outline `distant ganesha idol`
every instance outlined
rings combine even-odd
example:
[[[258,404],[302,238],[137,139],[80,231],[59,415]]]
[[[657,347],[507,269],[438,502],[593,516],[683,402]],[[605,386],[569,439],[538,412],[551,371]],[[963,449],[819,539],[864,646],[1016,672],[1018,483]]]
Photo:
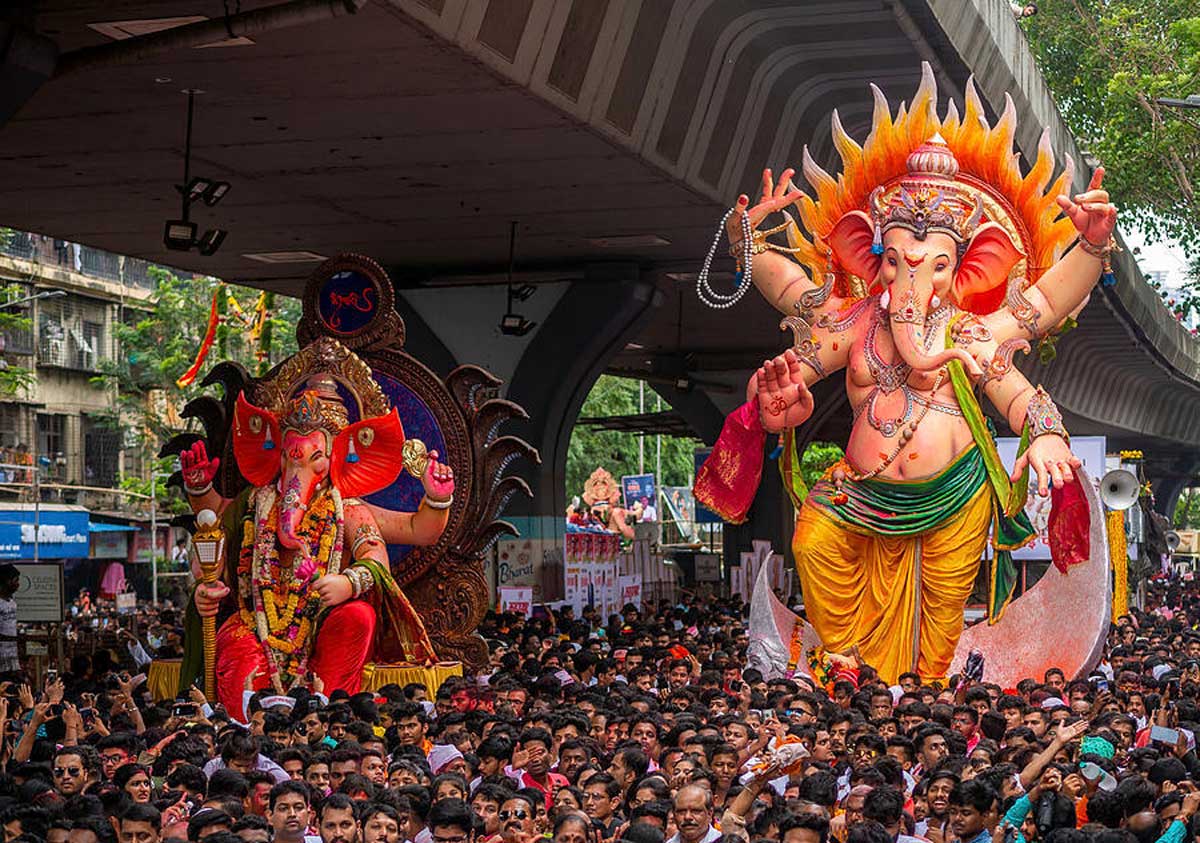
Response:
[[[1087,555],[1088,516],[1062,416],[1047,392],[1029,382],[1011,361],[1079,310],[1099,277],[1108,273],[1116,216],[1097,169],[1086,192],[1068,197],[1071,162],[1052,185],[1053,153],[1044,134],[1036,163],[1023,178],[1012,146],[1016,114],[1010,99],[995,128],[988,126],[977,92],[969,85],[962,117],[952,101],[941,120],[932,70],[926,64],[918,94],[895,115],[877,88],[872,132],[861,147],[843,131],[836,111],[831,125],[844,170],[835,178],[804,155],[803,172],[816,197],[791,187],[791,169],[775,184],[766,170],[761,198],[752,208],[744,195],[727,216],[727,231],[740,271],[786,317],[780,327],[794,333],[794,347],[760,367],[748,383],[747,402],[728,418],[718,444],[696,480],[696,498],[735,523],[744,519],[760,477],[766,433],[787,433],[808,420],[814,410],[809,386],[843,368],[854,421],[846,453],[801,500],[792,544],[808,617],[829,652],[855,648],[890,683],[909,670],[931,680],[945,676],[963,630],[963,606],[973,587],[990,531],[995,549],[988,619],[997,623],[1011,597],[1015,576],[1009,553],[1033,538],[1023,511],[1030,467],[1042,496],[1054,491],[1055,509],[1050,531],[1057,561],[1079,562]],[[1016,473],[1008,477],[978,398],[986,398],[1022,439]],[[710,255],[699,283],[702,297],[719,306],[731,305],[750,285],[727,297],[708,287]],[[767,231],[758,227],[769,215],[784,212],[783,223]],[[794,204],[805,231],[785,212]],[[787,246],[766,238],[785,232]]]
[[[637,513],[622,507],[620,490],[612,474],[602,467],[597,467],[585,482],[582,503],[578,497],[574,499],[567,513],[567,528],[569,532],[585,532],[617,534],[631,540],[636,533],[629,519],[637,520]]]
[[[231,551],[221,581],[197,586],[194,603],[201,617],[213,617],[224,607],[228,613],[216,636],[216,677],[219,697],[231,712],[241,713],[243,686],[252,673],[254,688],[269,686],[280,694],[315,674],[327,688],[358,692],[365,662],[381,654],[421,664],[435,657],[421,617],[415,612],[390,572],[386,544],[431,545],[445,531],[455,486],[453,472],[432,451],[422,459],[406,446],[403,425],[364,363],[334,340],[323,337],[301,351],[272,379],[258,385],[256,395],[266,399],[266,406],[255,406],[243,393],[237,399],[232,436],[237,468],[251,485],[232,500],[222,498],[213,487],[221,459],[210,458],[202,440],[180,455],[186,491],[193,511],[220,511]],[[390,512],[370,506],[362,498],[391,486],[405,466],[402,452],[421,481],[425,493],[416,512]],[[351,424],[342,389],[356,401],[359,420]]]

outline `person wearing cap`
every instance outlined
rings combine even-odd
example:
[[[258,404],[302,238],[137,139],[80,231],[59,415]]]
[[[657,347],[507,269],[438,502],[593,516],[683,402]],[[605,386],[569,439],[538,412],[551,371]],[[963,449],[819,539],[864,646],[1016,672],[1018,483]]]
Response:
[[[456,746],[448,744],[436,744],[431,747],[427,758],[432,775],[437,776],[447,772],[460,774],[465,776],[468,770],[463,754]]]

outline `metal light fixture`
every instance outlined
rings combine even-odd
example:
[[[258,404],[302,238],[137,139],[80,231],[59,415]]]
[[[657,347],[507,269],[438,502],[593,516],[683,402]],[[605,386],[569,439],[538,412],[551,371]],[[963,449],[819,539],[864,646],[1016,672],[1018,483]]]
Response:
[[[181,218],[166,221],[164,229],[163,242],[167,249],[175,251],[191,251],[194,247],[202,256],[211,256],[219,249],[227,235],[227,231],[219,228],[209,229],[201,236],[197,237],[198,227],[190,218],[190,207],[199,201],[210,207],[216,205],[230,189],[231,183],[190,175],[190,161],[195,91],[190,89],[186,91],[188,98],[183,183],[176,188],[181,196]]]
[[[537,323],[533,322],[518,314],[509,312],[503,315],[500,324],[501,333],[508,336],[523,336],[527,334],[535,327]]]
[[[216,252],[222,244],[228,232],[222,229],[208,229],[196,242],[197,249],[201,255],[210,256]]]
[[[517,226],[517,222],[513,220],[510,224],[510,237],[509,260],[507,278],[507,303],[506,312],[502,315],[499,325],[500,332],[507,336],[525,336],[537,326],[537,322],[529,320],[522,315],[515,312],[513,308],[515,301],[525,301],[537,290],[534,286],[526,284],[515,288],[513,284],[513,273],[515,261],[515,246]]]
[[[202,177],[194,177],[182,188],[186,201],[190,204],[201,200],[206,192],[211,186],[211,181]]]
[[[196,224],[186,219],[179,220],[168,220],[165,224],[163,242],[167,249],[175,251],[190,251],[195,243],[197,228]]]
[[[1156,98],[1155,102],[1160,105],[1179,108],[1194,109],[1200,109],[1200,94],[1192,94],[1183,99],[1169,98]]]
[[[229,190],[231,186],[229,182],[223,181],[217,181],[211,183],[209,187],[204,191],[202,198],[205,205],[211,207],[216,205],[224,196]]]

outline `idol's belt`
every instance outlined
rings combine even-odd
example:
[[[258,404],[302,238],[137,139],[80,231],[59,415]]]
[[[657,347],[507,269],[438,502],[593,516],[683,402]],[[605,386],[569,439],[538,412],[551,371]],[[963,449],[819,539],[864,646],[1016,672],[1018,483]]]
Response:
[[[973,445],[945,469],[932,477],[915,481],[900,481],[875,478],[859,481],[847,478],[838,490],[831,478],[835,465],[814,485],[807,504],[814,505],[856,531],[895,536],[915,536],[937,528],[962,510],[988,481],[982,453]]]

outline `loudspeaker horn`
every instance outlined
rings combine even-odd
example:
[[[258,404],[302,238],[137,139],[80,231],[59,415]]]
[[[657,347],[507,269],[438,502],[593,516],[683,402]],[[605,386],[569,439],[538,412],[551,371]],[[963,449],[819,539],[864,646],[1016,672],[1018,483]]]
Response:
[[[1170,552],[1174,553],[1181,545],[1182,540],[1179,534],[1174,529],[1166,532],[1165,538],[1166,544]]]
[[[1103,503],[1109,510],[1120,511],[1127,510],[1135,505],[1140,495],[1140,485],[1136,476],[1130,471],[1123,469],[1115,469],[1108,472],[1102,477],[1100,485],[1100,496]]]

